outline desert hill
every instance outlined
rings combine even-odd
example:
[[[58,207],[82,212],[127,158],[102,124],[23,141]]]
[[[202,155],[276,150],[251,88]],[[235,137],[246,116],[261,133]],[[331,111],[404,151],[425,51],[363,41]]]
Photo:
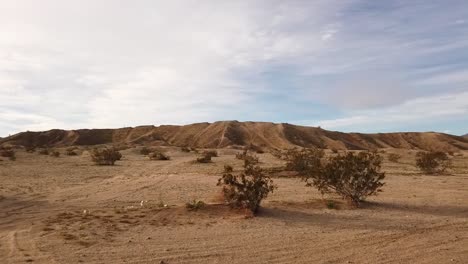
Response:
[[[434,149],[449,151],[450,150],[468,149],[468,138],[464,137],[432,132],[378,133],[379,134],[346,133],[330,131],[315,127],[298,126],[286,123],[221,121],[212,123],[199,123],[181,126],[173,125],[129,127],[116,129],[95,129],[61,130],[57,129],[41,132],[23,132],[1,139],[0,145],[15,145],[45,147],[59,147],[76,145],[125,144],[133,145],[138,144],[184,146],[203,148],[223,148],[237,146],[244,146],[252,144],[259,147],[268,148],[288,148],[296,146],[309,147],[313,146],[321,148],[338,149],[365,149],[388,148],[419,149],[429,150]]]

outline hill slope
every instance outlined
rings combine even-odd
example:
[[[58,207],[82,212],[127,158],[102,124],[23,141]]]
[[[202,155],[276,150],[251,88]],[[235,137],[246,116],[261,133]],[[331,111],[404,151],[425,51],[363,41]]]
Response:
[[[283,123],[223,121],[211,123],[199,123],[181,126],[170,125],[154,126],[143,126],[132,128],[106,129],[52,130],[41,132],[23,132],[0,140],[0,144],[31,146],[46,146],[53,147],[77,145],[118,144],[161,144],[179,146],[188,146],[202,148],[223,148],[236,145],[243,146],[250,144],[267,148],[289,148],[294,146],[345,149],[365,149],[386,148],[423,149],[428,150],[435,149],[448,151],[449,150],[468,149],[468,138],[440,133],[429,132],[421,133],[380,133],[376,134],[346,133],[325,130],[320,128],[300,126]]]

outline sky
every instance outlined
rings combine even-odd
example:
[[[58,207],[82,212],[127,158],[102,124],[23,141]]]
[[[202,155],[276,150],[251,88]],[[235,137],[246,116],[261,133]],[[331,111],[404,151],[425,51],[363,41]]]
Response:
[[[143,125],[180,124],[226,120],[284,122],[346,132],[436,131],[458,135],[468,133],[468,0],[388,0],[384,1],[364,0],[265,1],[245,0],[175,0],[167,1],[145,0],[122,1],[118,0],[0,0],[0,137],[27,130],[38,131],[51,129],[112,128]]]

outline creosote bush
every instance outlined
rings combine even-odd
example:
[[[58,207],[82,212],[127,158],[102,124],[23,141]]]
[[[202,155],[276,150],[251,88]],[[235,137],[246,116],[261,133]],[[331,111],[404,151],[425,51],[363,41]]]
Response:
[[[208,151],[204,151],[202,154],[206,156],[217,157],[218,157],[218,152],[215,150],[206,150]]]
[[[324,157],[324,152],[322,149],[314,148],[305,148],[301,150],[293,149],[286,151],[285,156],[286,162],[287,160],[286,166],[286,170],[295,171],[304,176],[311,176],[309,175],[320,173],[321,166],[322,162],[322,158]]]
[[[186,208],[190,211],[196,211],[202,208],[206,205],[203,201],[199,200],[193,200],[190,202],[186,203]]]
[[[159,151],[155,151],[150,153],[149,154],[148,156],[150,160],[170,160],[170,157]]]
[[[96,163],[98,165],[114,165],[116,161],[121,160],[122,156],[120,152],[113,148],[103,148],[101,149],[93,149],[90,154],[91,156],[92,161]]]
[[[242,208],[250,210],[255,215],[258,211],[261,201],[267,197],[276,187],[271,179],[263,173],[263,171],[260,167],[247,161],[251,159],[245,159],[244,170],[238,174],[233,174],[233,168],[228,165],[225,166],[223,175],[218,181],[218,185],[223,185],[223,193],[225,201],[233,208]]]
[[[45,148],[43,149],[41,149],[38,153],[41,155],[49,155],[50,153],[49,149]]]
[[[199,163],[208,163],[212,162],[211,157],[212,159],[212,155],[204,153],[203,155],[202,153],[202,156],[197,158],[196,161]]]
[[[69,147],[71,148],[67,148],[65,151],[65,154],[68,156],[75,156],[79,154],[76,152],[76,148],[74,147]]]
[[[147,147],[144,147],[140,149],[140,153],[141,155],[145,155],[145,156],[150,154],[152,151],[151,149]]]
[[[323,165],[319,173],[308,174],[304,179],[307,185],[316,187],[322,194],[329,193],[336,193],[357,207],[359,207],[360,203],[368,196],[377,194],[381,189],[384,184],[382,181],[385,177],[385,173],[380,171],[382,161],[382,157],[378,154],[374,152],[361,152],[357,154],[350,152],[344,155],[338,155],[334,157],[330,157],[325,165]]]
[[[249,154],[247,149],[246,148],[243,152],[237,153],[236,154],[236,159],[243,160],[244,160],[244,164],[245,163],[253,164],[254,165],[259,163],[259,160],[257,156],[251,155]]]
[[[416,156],[416,165],[419,169],[425,173],[430,174],[440,174],[445,173],[447,169],[451,168],[452,163],[448,156],[445,152],[437,151],[432,151],[430,152],[418,152]]]
[[[402,156],[398,154],[394,153],[389,153],[387,157],[390,162],[398,163]]]
[[[50,156],[55,157],[59,157],[60,156],[60,152],[58,151],[52,151],[51,153],[50,151]]]
[[[15,151],[11,148],[6,147],[2,147],[1,149],[0,147],[0,156],[3,157],[7,158],[13,161],[14,160],[16,160],[16,156]]]

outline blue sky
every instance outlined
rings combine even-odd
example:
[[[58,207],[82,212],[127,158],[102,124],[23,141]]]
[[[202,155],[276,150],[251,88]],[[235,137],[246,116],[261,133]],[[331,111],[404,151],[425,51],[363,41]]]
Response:
[[[364,1],[358,0],[338,1],[202,1],[122,1],[0,0],[0,126],[0,137],[26,130],[33,130],[119,127],[153,124],[179,124],[223,120],[286,122],[348,132],[435,131],[457,134],[468,134],[468,1]]]

